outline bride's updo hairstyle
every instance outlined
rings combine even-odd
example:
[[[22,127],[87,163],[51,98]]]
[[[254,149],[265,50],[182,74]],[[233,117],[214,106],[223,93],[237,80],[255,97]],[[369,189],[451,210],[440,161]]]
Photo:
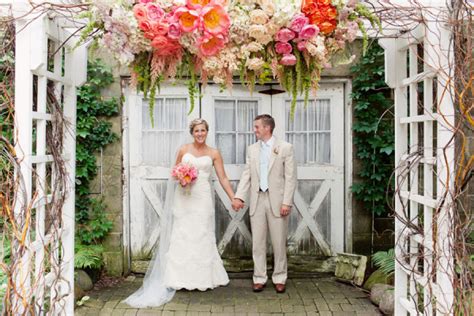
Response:
[[[209,132],[209,126],[206,120],[199,118],[195,118],[197,119],[192,120],[189,126],[189,130],[191,135],[193,134],[193,131],[196,126],[199,125],[203,124],[205,127],[207,132],[208,130]]]

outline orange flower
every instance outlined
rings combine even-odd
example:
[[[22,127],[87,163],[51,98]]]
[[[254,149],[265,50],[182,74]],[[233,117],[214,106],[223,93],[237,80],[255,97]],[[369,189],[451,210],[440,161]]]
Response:
[[[223,48],[224,48],[226,42],[226,38],[221,34],[214,35],[210,34],[205,34],[200,40],[200,44],[199,46],[201,54],[205,56],[212,56],[216,54]]]
[[[200,8],[205,6],[211,2],[211,0],[187,0],[186,3],[187,6],[194,9]]]
[[[204,8],[201,13],[202,21],[203,28],[208,32],[212,34],[218,34],[227,33],[230,26],[230,19],[226,11],[221,5],[216,4],[214,5],[209,5]]]
[[[199,15],[197,11],[188,9],[189,8],[184,7],[180,7],[175,11],[174,15],[176,19],[177,19],[182,30],[182,31],[186,32],[190,32],[194,30],[198,27],[199,23]]]
[[[325,34],[329,34],[332,33],[335,29],[337,25],[337,24],[334,20],[334,22],[325,21],[318,25],[319,28],[321,32]]]

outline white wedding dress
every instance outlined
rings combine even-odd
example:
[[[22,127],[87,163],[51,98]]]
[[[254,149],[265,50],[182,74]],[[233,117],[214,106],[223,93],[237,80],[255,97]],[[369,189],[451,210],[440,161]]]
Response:
[[[177,289],[202,290],[211,289],[228,284],[229,280],[216,246],[215,231],[215,210],[212,196],[210,177],[213,166],[212,158],[208,156],[196,157],[189,153],[185,153],[181,161],[195,166],[199,172],[196,182],[186,189],[176,185],[170,180],[168,184],[167,195],[160,226],[160,240],[159,245],[149,266],[142,285],[138,290],[123,301],[133,307],[140,308],[159,306],[171,301]]]
[[[216,246],[215,231],[215,211],[210,182],[210,177],[213,166],[212,158],[208,156],[196,157],[187,152],[182,158],[182,162],[194,165],[199,171],[197,180],[188,188],[177,186],[174,198],[173,227],[171,232],[169,249],[165,257],[166,263],[164,282],[167,287],[175,289],[200,290],[202,291],[229,284],[229,280]]]

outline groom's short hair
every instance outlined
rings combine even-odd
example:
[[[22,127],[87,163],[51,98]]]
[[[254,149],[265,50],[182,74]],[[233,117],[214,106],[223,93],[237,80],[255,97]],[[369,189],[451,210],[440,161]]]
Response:
[[[261,120],[263,125],[268,126],[270,126],[272,134],[275,127],[275,122],[273,118],[273,117],[268,114],[262,114],[255,117],[254,121]]]

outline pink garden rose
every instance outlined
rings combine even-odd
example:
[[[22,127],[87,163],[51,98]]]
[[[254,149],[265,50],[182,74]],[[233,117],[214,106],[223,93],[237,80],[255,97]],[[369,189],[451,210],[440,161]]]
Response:
[[[147,15],[150,20],[154,21],[158,21],[162,19],[164,17],[165,13],[161,7],[156,4],[152,3],[148,3],[146,6],[147,11]]]
[[[168,33],[169,25],[166,23],[156,23],[153,27],[153,32],[158,35],[166,35],[167,31]]]
[[[303,27],[307,24],[308,24],[309,20],[304,14],[297,14],[293,19],[289,28],[293,31],[297,33],[299,33]]]
[[[151,31],[152,29],[152,23],[150,21],[143,19],[138,21],[138,26],[142,31],[146,33]]]
[[[295,38],[295,33],[289,29],[287,28],[282,28],[276,35],[276,40],[280,42],[287,42]]]
[[[300,51],[305,51],[306,49],[306,41],[299,41],[297,44],[297,49]]]
[[[297,60],[296,59],[295,55],[291,54],[287,54],[283,56],[280,61],[280,64],[287,66],[291,66],[295,65]]]
[[[299,38],[305,40],[307,40],[315,36],[319,33],[319,29],[315,25],[311,24],[307,24],[309,25],[306,25],[302,28],[300,33],[299,34]]]
[[[145,4],[155,1],[153,0],[139,0],[139,3],[141,4]]]
[[[168,33],[168,37],[169,37],[173,39],[179,39],[179,38],[181,35],[181,29],[178,23],[171,23],[169,26]]]
[[[133,7],[133,9],[134,15],[138,22],[142,20],[147,19],[147,10],[145,6],[141,4],[138,4]]]
[[[161,35],[158,35],[153,38],[151,45],[155,50],[154,53],[161,56],[169,56],[175,54],[181,49],[181,45],[177,41],[171,40],[165,36]]]
[[[275,49],[278,54],[287,55],[285,54],[290,54],[292,51],[292,45],[287,42],[277,42],[275,46]]]

